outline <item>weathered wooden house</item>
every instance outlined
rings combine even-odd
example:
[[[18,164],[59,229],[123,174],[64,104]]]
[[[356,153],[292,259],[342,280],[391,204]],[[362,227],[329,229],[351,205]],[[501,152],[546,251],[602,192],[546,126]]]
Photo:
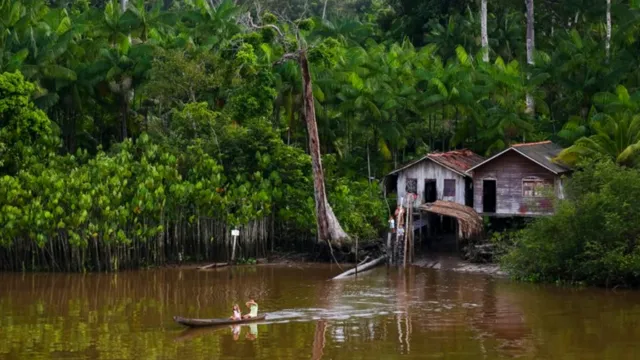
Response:
[[[456,150],[442,153],[430,153],[423,157],[399,168],[388,174],[385,179],[385,187],[388,192],[397,192],[398,204],[410,193],[417,194],[417,198],[414,205],[418,206],[423,203],[432,203],[439,199],[473,207],[473,184],[471,176],[467,170],[484,161],[485,159],[469,150]]]
[[[546,215],[554,212],[553,205],[555,200],[564,198],[563,187],[563,176],[571,171],[568,166],[552,161],[563,148],[549,141],[544,142],[517,144],[469,168],[466,173],[473,177],[474,188],[475,192],[474,207],[479,214],[490,216],[531,216]]]

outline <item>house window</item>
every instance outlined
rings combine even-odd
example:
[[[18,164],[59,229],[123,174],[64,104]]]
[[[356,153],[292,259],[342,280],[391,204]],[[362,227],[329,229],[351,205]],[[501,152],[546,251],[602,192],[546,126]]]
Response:
[[[406,187],[405,189],[407,193],[410,193],[417,194],[417,179],[413,178],[408,178],[406,182]]]
[[[455,179],[445,179],[444,181],[444,185],[443,196],[448,197],[455,197],[456,195],[456,183]]]
[[[544,180],[537,178],[524,178],[523,181],[523,197],[544,197],[548,194],[549,188],[548,184],[546,184]]]

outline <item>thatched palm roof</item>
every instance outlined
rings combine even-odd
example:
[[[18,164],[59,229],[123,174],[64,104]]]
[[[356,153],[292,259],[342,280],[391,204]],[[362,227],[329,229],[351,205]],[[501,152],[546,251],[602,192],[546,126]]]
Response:
[[[428,212],[456,218],[458,221],[460,233],[461,236],[466,239],[470,239],[478,237],[483,234],[484,227],[482,218],[473,208],[453,202],[439,200],[432,203],[426,203],[419,206],[420,210]]]

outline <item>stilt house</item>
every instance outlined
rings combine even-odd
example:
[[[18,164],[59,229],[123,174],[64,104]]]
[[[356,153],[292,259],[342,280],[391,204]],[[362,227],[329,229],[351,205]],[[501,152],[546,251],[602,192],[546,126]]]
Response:
[[[457,150],[441,153],[430,153],[423,157],[401,167],[388,174],[385,179],[385,189],[389,192],[397,192],[398,204],[406,197],[408,193],[417,194],[415,206],[425,203],[432,203],[438,200],[448,201],[468,206],[473,207],[474,196],[472,176],[466,171],[483,162],[485,159],[469,150]]]
[[[495,216],[532,216],[547,215],[553,213],[553,205],[555,200],[564,198],[563,183],[563,176],[569,174],[571,170],[568,166],[558,163],[553,160],[563,148],[549,141],[544,142],[516,144],[492,157],[469,168],[466,173],[473,177],[475,193],[474,208],[480,215]]]

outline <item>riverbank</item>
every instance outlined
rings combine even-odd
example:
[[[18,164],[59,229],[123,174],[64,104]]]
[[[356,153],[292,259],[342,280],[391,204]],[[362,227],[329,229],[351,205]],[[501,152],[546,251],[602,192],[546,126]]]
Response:
[[[310,253],[302,252],[274,252],[263,258],[253,259],[255,258],[241,259],[236,262],[235,266],[250,265],[283,265],[292,264],[315,263],[329,263],[329,261],[318,261],[316,256]],[[162,268],[198,269],[208,270],[227,267],[228,267],[230,263],[222,261],[218,262],[208,261],[200,261],[198,262],[170,263],[159,267]],[[349,266],[349,263],[340,263],[341,266]]]
[[[459,273],[485,274],[500,277],[507,277],[506,272],[502,270],[498,264],[492,263],[481,264],[465,261],[454,255],[432,255],[430,256],[420,257],[414,261],[412,265],[418,267],[446,271],[451,271]],[[311,264],[328,263],[327,261],[317,261],[313,255],[308,253],[290,253],[280,252],[273,254],[266,258],[253,259],[249,262],[238,263],[236,266],[249,265],[259,265],[263,266],[268,265],[276,266],[281,265]],[[214,263],[210,262],[199,262],[197,263],[169,264],[162,267],[167,268],[194,269],[200,269]],[[348,262],[340,262],[339,265],[345,269],[353,267],[356,264]],[[213,270],[220,268],[228,267],[227,264],[222,266],[212,266],[206,270]],[[330,263],[335,265],[335,262]]]
[[[446,271],[452,271],[462,273],[469,273],[484,274],[503,277],[507,276],[506,272],[502,270],[498,264],[490,263],[483,264],[477,263],[472,263],[461,259],[454,255],[438,255],[434,256],[422,257],[414,261],[413,265],[424,268],[436,269]]]

